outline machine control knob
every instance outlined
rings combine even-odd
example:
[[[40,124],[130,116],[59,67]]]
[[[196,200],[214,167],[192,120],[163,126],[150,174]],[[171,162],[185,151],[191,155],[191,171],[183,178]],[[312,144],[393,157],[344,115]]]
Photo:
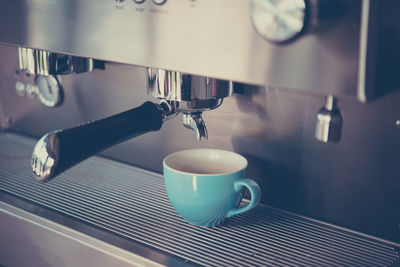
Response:
[[[296,37],[304,30],[308,6],[308,2],[305,0],[252,0],[251,15],[253,23],[258,33],[264,38],[270,41],[277,42],[284,42],[289,41]]]
[[[167,1],[165,0],[153,0],[153,4],[154,3],[158,5],[161,5],[165,3]]]

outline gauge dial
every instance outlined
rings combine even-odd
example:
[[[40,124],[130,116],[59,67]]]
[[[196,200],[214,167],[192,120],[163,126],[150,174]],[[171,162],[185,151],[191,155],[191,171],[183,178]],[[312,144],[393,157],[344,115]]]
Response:
[[[258,33],[263,37],[268,40],[276,42],[283,42],[288,41],[295,37],[302,32],[305,24],[306,4],[305,0],[252,0],[252,21]]]
[[[37,75],[35,79],[38,89],[37,95],[42,104],[49,107],[54,107],[60,105],[63,101],[63,92],[56,77],[52,75],[47,76],[41,75]]]

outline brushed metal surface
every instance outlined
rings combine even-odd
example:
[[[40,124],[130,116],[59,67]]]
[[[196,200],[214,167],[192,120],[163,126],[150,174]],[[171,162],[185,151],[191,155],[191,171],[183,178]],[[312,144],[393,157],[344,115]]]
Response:
[[[161,175],[149,172],[124,164],[98,157],[94,157],[84,162],[79,166],[64,173],[60,179],[44,184],[36,182],[30,175],[30,167],[26,162],[30,156],[35,140],[11,134],[0,135],[0,190],[22,198],[71,218],[79,220],[102,229],[182,258],[188,262],[208,266],[367,266],[390,266],[399,262],[399,254],[400,244],[389,242],[332,225],[264,205],[260,205],[247,213],[233,217],[220,226],[211,228],[193,226],[185,222],[173,209],[168,200]],[[66,239],[62,239],[57,245],[65,244]],[[57,255],[57,248],[49,252]],[[37,231],[26,231],[34,236]],[[73,255],[78,252],[65,249]],[[93,242],[90,238],[85,238],[89,244]],[[39,233],[40,238],[49,233]],[[85,259],[91,255],[83,254]]]
[[[400,95],[399,91],[366,105],[345,97],[338,97],[343,118],[342,140],[337,144],[321,144],[314,138],[316,114],[325,103],[325,96],[273,88],[246,87],[231,97],[225,98],[222,106],[215,110],[204,112],[204,119],[207,123],[209,139],[199,142],[194,139],[193,134],[182,127],[180,118],[174,118],[168,121],[159,132],[147,134],[107,150],[103,155],[146,169],[161,173],[163,157],[178,150],[209,147],[234,151],[246,156],[249,161],[249,176],[262,186],[262,202],[382,237],[400,242],[400,214],[397,209],[400,199],[399,128],[395,125],[400,116]],[[148,100],[155,100],[146,95],[146,69],[120,64],[106,64],[106,70],[96,70],[90,73],[62,77],[61,81],[64,88],[65,103],[57,108],[46,108],[36,99],[18,97],[14,89],[16,81],[28,82],[33,78],[15,77],[15,71],[18,67],[17,48],[2,46],[0,50],[0,97],[6,117],[11,118],[10,130],[38,137],[52,130],[66,127],[112,115],[139,105]]]
[[[0,43],[45,49],[49,51],[117,62],[148,66],[247,83],[313,91],[325,94],[342,94],[357,95],[361,10],[361,4],[367,0],[340,1],[339,10],[335,18],[327,18],[327,26],[318,31],[305,35],[286,45],[273,44],[263,39],[256,31],[251,21],[251,0],[209,0],[195,1],[183,0],[167,1],[163,6],[155,5],[150,0],[138,5],[132,1],[92,0],[40,0],[26,0],[22,1],[0,0],[0,24],[9,26],[0,28]]]
[[[117,267],[138,266],[148,266],[157,267],[164,266],[144,257],[139,256],[97,239],[81,233],[70,228],[16,208],[0,201],[0,218],[2,225],[0,231],[0,235],[2,242],[0,249],[0,264],[3,266],[39,266],[43,267],[60,266],[113,266]]]

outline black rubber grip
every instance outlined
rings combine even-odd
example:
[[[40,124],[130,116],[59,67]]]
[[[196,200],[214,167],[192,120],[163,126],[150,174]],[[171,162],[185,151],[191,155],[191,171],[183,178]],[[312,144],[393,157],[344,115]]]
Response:
[[[56,131],[49,133],[45,136],[45,143],[53,143],[47,148],[54,151],[47,151],[55,159],[55,165],[48,177],[37,177],[38,180],[45,181],[55,177],[62,172],[89,157],[101,151],[114,145],[147,132],[160,130],[163,120],[163,113],[156,104],[150,102],[146,102],[138,107],[107,118],[91,122],[71,128]]]

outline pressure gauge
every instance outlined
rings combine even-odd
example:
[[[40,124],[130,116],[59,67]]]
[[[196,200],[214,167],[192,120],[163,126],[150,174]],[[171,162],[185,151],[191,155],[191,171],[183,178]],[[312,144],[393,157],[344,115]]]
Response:
[[[265,39],[275,42],[285,42],[294,38],[302,32],[305,24],[306,12],[307,5],[306,4],[306,0],[252,0],[252,21],[258,33]]]
[[[63,101],[63,92],[61,87],[56,77],[52,75],[47,76],[41,75],[36,75],[35,81],[38,89],[37,92],[38,97],[41,103],[49,107],[54,107],[60,105]]]

